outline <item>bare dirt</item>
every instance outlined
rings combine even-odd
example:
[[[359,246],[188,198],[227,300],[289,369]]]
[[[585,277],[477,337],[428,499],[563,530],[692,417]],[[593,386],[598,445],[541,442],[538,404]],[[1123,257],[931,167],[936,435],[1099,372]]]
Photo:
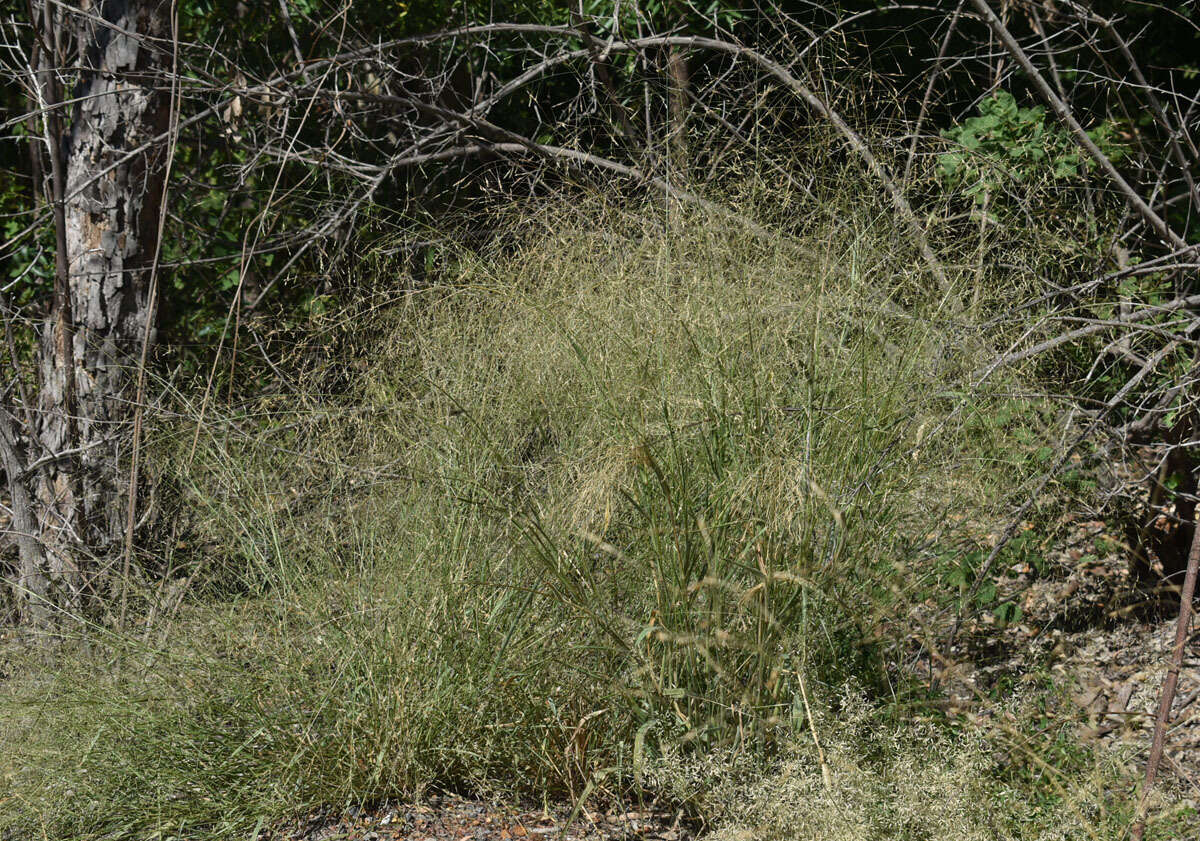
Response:
[[[1002,628],[989,613],[967,623],[945,659],[949,666],[941,671],[951,708],[987,717],[998,686],[1049,685],[1058,708],[1056,718],[1074,721],[1076,735],[1081,741],[1102,744],[1120,743],[1131,748],[1131,770],[1138,776],[1150,744],[1163,680],[1174,642],[1179,606],[1177,591],[1169,587],[1155,588],[1131,579],[1120,538],[1111,534],[1103,520],[1083,520],[1069,525],[1067,537],[1047,560],[1058,573],[1030,580],[1029,568],[1008,569],[1008,580],[1001,585],[1022,608],[1022,620]],[[1160,775],[1172,775],[1193,801],[1200,804],[1200,634],[1194,620],[1187,644]]]
[[[651,807],[638,809],[612,809],[602,812],[582,810],[577,815],[568,807],[510,808],[478,799],[449,795],[432,795],[415,804],[385,803],[369,808],[353,808],[341,813],[317,812],[284,825],[259,840],[274,841],[535,841],[542,838],[563,841],[684,841],[692,837],[678,815]]]

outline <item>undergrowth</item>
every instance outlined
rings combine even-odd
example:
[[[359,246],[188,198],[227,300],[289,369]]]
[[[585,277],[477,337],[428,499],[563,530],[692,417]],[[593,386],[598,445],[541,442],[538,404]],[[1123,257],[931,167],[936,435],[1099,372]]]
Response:
[[[970,726],[953,728],[925,716],[897,722],[867,700],[861,691],[847,687],[815,711],[810,738],[792,740],[766,770],[747,768],[731,755],[688,757],[669,751],[658,767],[656,781],[683,802],[696,801],[717,825],[711,841],[770,841],[774,839],[921,839],[948,837],[970,841],[990,839],[1118,838],[1129,817],[1120,800],[1104,793],[1121,787],[1120,757],[1114,753],[1099,753],[1073,777],[1056,780],[1064,796],[1039,800],[1030,787],[1016,786],[1001,773],[995,735]]]
[[[720,837],[924,838],[952,828],[962,837],[1087,837],[1108,820],[1085,804],[1098,788],[1075,779],[1033,833],[1021,828],[1021,795],[978,741],[934,724],[903,723],[925,696],[898,665],[905,651],[895,621],[931,593],[941,574],[931,549],[977,540],[1039,469],[1013,425],[979,422],[1000,413],[1023,417],[1026,439],[1054,414],[999,374],[981,387],[970,375],[1000,339],[983,327],[987,313],[1005,307],[998,284],[941,288],[899,244],[891,223],[864,202],[813,219],[794,236],[770,235],[725,215],[596,200],[520,209],[488,250],[448,249],[423,283],[370,277],[378,296],[315,311],[309,329],[338,348],[325,367],[309,365],[285,394],[226,404],[179,401],[179,415],[158,421],[152,448],[164,482],[178,496],[179,528],[164,553],[165,580],[133,594],[143,625],[120,633],[99,628],[58,645],[69,666],[48,671],[30,654],[3,689],[0,824],[26,838],[234,838],[311,806],[415,795],[429,785],[561,797],[666,796],[722,828]]]

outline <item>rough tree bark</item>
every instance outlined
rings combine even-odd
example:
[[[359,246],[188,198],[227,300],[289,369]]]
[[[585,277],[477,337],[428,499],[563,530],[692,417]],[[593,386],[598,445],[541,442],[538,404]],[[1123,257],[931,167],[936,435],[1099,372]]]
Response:
[[[47,106],[46,135],[57,230],[58,268],[52,307],[40,341],[37,403],[28,458],[41,465],[30,478],[36,547],[21,552],[21,567],[48,579],[50,608],[73,613],[85,608],[110,571],[123,534],[123,450],[133,412],[133,373],[150,309],[148,281],[155,249],[166,151],[164,144],[135,155],[129,153],[167,129],[170,100],[162,71],[169,28],[169,3],[158,0],[83,0],[75,10],[47,0],[42,4],[40,25],[45,61],[56,60],[60,72],[75,80],[69,123],[62,125],[56,68],[43,68],[39,82]],[[37,617],[40,611],[25,608],[23,618]],[[76,67],[67,67],[66,56],[72,54]]]

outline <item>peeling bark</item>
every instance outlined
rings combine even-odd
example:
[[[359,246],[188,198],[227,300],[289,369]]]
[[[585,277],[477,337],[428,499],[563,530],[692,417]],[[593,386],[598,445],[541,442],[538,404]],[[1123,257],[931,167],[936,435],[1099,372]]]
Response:
[[[65,257],[65,283],[57,284],[53,310],[44,327],[39,360],[40,388],[35,437],[43,456],[55,456],[37,478],[35,498],[36,528],[56,606],[73,611],[83,608],[100,586],[108,559],[120,545],[123,528],[122,475],[123,447],[133,412],[133,372],[149,312],[149,275],[155,248],[166,144],[109,168],[113,162],[167,129],[169,100],[160,81],[161,39],[168,33],[168,7],[156,0],[87,0],[80,4],[85,15],[60,17],[58,27],[72,26],[80,64],[69,129],[48,132],[56,145],[55,200],[61,204],[60,256]]]
[[[18,623],[34,626],[46,624],[50,617],[50,584],[46,568],[45,556],[37,537],[33,503],[25,475],[27,460],[15,425],[4,408],[0,408],[0,465],[6,477],[9,490],[12,518],[6,529],[17,549],[18,561],[12,595]]]

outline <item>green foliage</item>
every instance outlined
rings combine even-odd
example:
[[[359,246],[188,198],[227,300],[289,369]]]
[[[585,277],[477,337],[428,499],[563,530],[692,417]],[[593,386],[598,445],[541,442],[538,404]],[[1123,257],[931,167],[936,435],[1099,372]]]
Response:
[[[999,91],[979,103],[977,116],[966,119],[962,124],[943,130],[942,136],[958,147],[939,156],[939,174],[944,186],[971,198],[978,205],[999,197],[1010,182],[1019,182],[1060,184],[1075,181],[1085,172],[1095,167],[1095,162],[1081,153],[1069,130],[1048,119],[1045,108],[1038,106],[1024,108],[1018,106],[1012,93]],[[1108,121],[1087,132],[1089,136],[1110,159],[1119,161],[1124,151],[1115,138],[1115,126]]]
[[[15,245],[6,255],[7,269],[1,277],[0,285],[7,286],[19,278],[23,279],[15,288],[15,303],[20,307],[34,298],[38,290],[47,288],[54,276],[54,243],[51,227],[44,227],[34,236],[19,236],[34,219],[34,205],[31,201],[28,187],[14,178],[0,180],[0,216],[3,220],[0,230],[0,238]],[[19,131],[18,136],[24,138]]]
[[[1128,417],[1129,406],[1137,406],[1145,394],[1162,394],[1186,377],[1192,365],[1192,353],[1186,348],[1168,348],[1168,337],[1186,329],[1189,320],[1187,310],[1161,307],[1177,296],[1176,280],[1159,272],[1146,272],[1127,276],[1096,289],[1090,309],[1096,318],[1114,322],[1131,309],[1148,310],[1147,314],[1139,323],[1145,327],[1134,332],[1118,328],[1102,331],[1066,346],[1062,353],[1051,355],[1042,360],[1043,376],[1061,381],[1086,374],[1086,379],[1074,387],[1079,396],[1106,402],[1126,386],[1142,366],[1134,360],[1164,353],[1162,360],[1142,377],[1137,388],[1127,393],[1127,400],[1112,412],[1114,419]],[[1179,409],[1185,401],[1179,395],[1163,415],[1164,426],[1170,428],[1177,422]],[[1110,350],[1118,341],[1136,356],[1109,356]]]
[[[649,0],[634,6],[610,0],[587,0],[579,6],[571,6],[571,11],[578,7],[586,17],[594,18],[601,31],[607,34],[612,32],[614,20],[625,34],[638,31],[639,26],[648,26],[656,31],[667,31],[685,24],[688,32],[699,32],[722,28],[728,29],[749,17],[743,5],[729,0]]]
[[[958,551],[943,553],[940,580],[936,589],[941,600],[965,612],[980,609],[990,610],[1001,626],[1018,622],[1024,617],[1020,606],[1010,599],[1000,599],[1000,583],[1015,568],[1028,570],[1027,576],[1034,577],[1044,575],[1048,569],[1048,564],[1042,552],[1041,543],[1044,537],[1031,528],[1013,537],[999,553],[982,579],[984,563],[991,554],[991,548],[985,545],[964,552]],[[967,597],[971,590],[975,592],[968,603]]]

